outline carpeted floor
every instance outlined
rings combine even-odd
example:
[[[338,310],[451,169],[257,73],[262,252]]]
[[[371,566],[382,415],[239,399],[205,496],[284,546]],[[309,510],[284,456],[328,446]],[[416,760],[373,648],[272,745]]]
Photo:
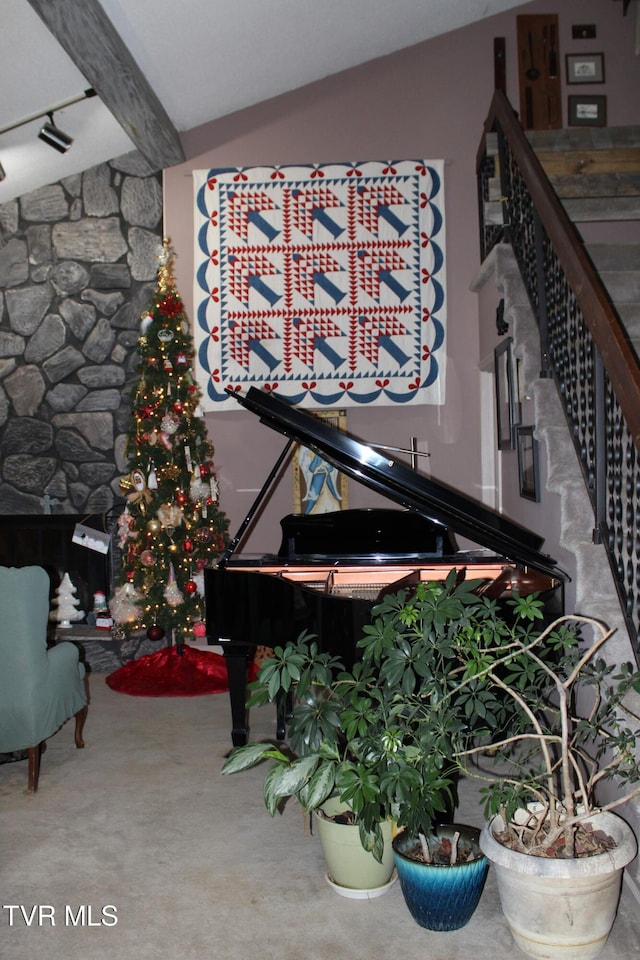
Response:
[[[341,956],[353,960],[464,960],[470,957],[514,960],[519,956],[501,914],[491,870],[478,911],[465,929],[454,933],[433,934],[420,928],[408,915],[398,884],[376,901],[354,901],[337,896],[326,883],[318,838],[306,835],[303,817],[294,805],[273,821],[265,811],[261,799],[261,770],[223,778],[218,771],[230,747],[228,695],[150,699],[122,695],[108,688],[103,673],[91,676],[92,702],[85,730],[86,750],[75,751],[70,724],[50,740],[43,760],[38,794],[25,794],[27,774],[25,762],[0,765],[0,958],[14,960],[42,957],[48,960],[191,960],[325,960]],[[601,960],[632,960],[640,955],[639,907],[626,893],[618,920]],[[265,709],[253,713],[252,740],[274,735],[274,711]],[[479,824],[482,817],[467,783],[462,785],[460,819]]]

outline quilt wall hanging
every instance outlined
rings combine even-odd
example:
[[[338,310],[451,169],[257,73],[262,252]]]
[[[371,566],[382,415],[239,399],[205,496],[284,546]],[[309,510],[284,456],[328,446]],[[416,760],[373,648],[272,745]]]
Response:
[[[225,390],[245,391],[251,386],[274,392],[298,406],[320,408],[369,404],[444,404],[446,307],[443,161],[406,160],[395,162],[332,163],[291,166],[222,168],[195,172],[195,340],[197,377],[205,410],[238,409]]]

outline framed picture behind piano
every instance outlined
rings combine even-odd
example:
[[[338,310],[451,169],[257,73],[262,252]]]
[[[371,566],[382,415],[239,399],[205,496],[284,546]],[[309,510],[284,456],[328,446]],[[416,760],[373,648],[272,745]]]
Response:
[[[348,509],[348,492],[347,477],[313,451],[298,444],[294,449],[293,458],[293,513],[310,515]],[[345,410],[320,410],[312,414],[342,433],[347,431],[347,415]]]
[[[534,426],[519,426],[516,430],[520,493],[521,497],[538,502],[540,501],[538,454],[538,444],[534,434]]]
[[[500,450],[515,449],[515,427],[520,423],[521,413],[521,406],[518,395],[515,379],[515,373],[512,350],[512,338],[506,336],[495,349],[494,353],[495,371],[495,388],[497,427],[497,445]]]

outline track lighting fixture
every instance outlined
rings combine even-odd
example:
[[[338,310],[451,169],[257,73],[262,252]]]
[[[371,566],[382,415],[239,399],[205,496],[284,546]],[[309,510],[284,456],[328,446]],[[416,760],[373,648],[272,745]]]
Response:
[[[61,153],[65,153],[73,143],[73,139],[55,126],[53,119],[53,112],[47,114],[49,121],[42,126],[37,136],[50,146]]]
[[[88,88],[80,95],[57,105],[50,110],[34,114],[0,129],[0,135],[16,129],[44,117],[48,117],[48,122],[43,125],[39,131],[38,136],[44,142],[61,153],[65,153],[73,143],[73,138],[58,128],[54,123],[53,114],[62,109],[76,103],[96,96],[96,91],[92,88]],[[6,174],[0,163],[0,181],[5,179]]]

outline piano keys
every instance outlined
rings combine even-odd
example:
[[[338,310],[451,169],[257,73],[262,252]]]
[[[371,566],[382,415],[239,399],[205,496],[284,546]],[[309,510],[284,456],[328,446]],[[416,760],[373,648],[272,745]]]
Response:
[[[481,591],[504,602],[515,589],[521,594],[541,592],[549,618],[562,613],[565,576],[552,559],[539,551],[543,539],[458,492],[420,474],[405,465],[275,397],[252,388],[246,395],[231,394],[239,403],[260,417],[262,422],[288,437],[288,442],[232,542],[216,566],[205,569],[205,599],[208,643],[221,645],[228,669],[233,745],[243,745],[249,734],[246,700],[247,663],[254,647],[283,645],[296,639],[304,629],[317,636],[320,648],[340,657],[349,668],[357,656],[356,644],[371,616],[371,609],[385,593],[426,580],[444,579],[453,567],[463,576],[482,580]],[[294,441],[308,447],[348,475],[389,498],[397,508],[350,510],[314,515],[289,515],[281,520],[281,541],[277,553],[253,558],[235,552]],[[455,534],[469,538],[478,548],[460,551]],[[285,737],[280,718],[276,736]]]

